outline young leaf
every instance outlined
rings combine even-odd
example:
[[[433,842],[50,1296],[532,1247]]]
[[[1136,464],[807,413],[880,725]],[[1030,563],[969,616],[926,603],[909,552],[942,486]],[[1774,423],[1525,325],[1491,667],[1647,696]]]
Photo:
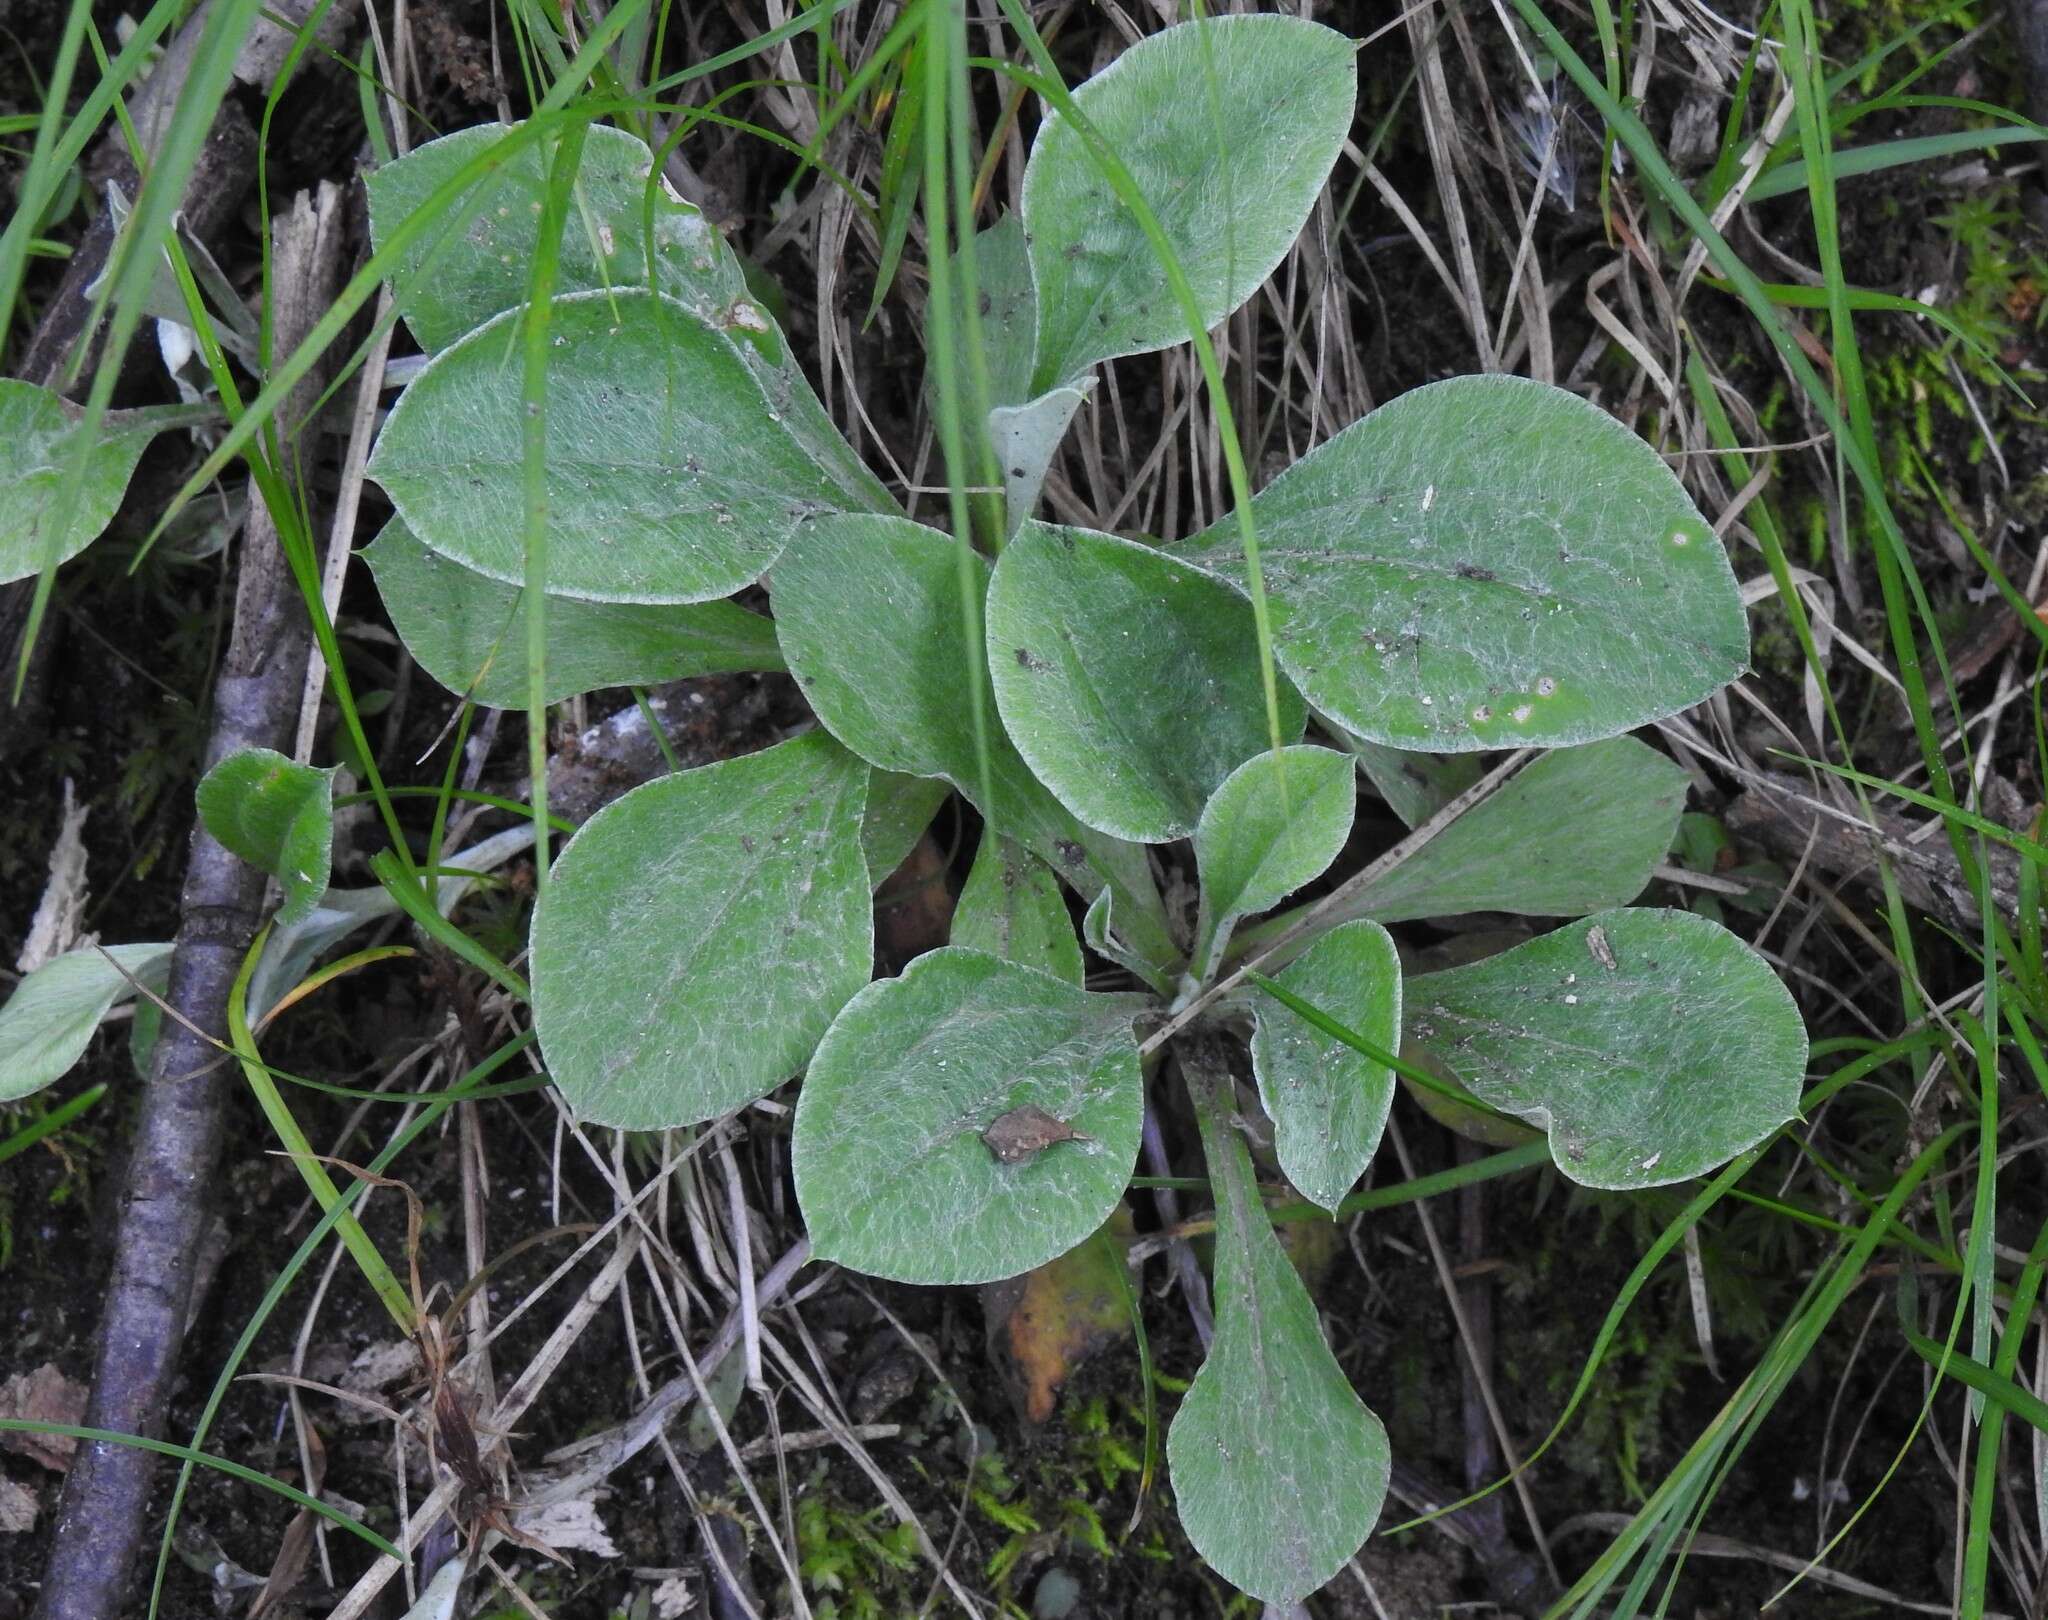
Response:
[[[1149,206],[1188,279],[1207,329],[1242,304],[1276,267],[1302,228],[1350,130],[1356,99],[1354,44],[1328,28],[1282,15],[1223,16],[1171,27],[1140,41],[1073,93],[1073,103],[1098,140],[1119,158]],[[1039,304],[1034,392],[1076,379],[1100,360],[1166,348],[1191,336],[1151,243],[1097,164],[1089,143],[1070,120],[1053,111],[1042,127],[1027,165],[1021,206]]]
[[[845,506],[846,494],[791,433],[729,341],[670,298],[630,291],[572,294],[553,300],[546,447],[550,590],[600,601],[686,603],[727,596],[760,576],[805,517]],[[488,576],[514,585],[524,580],[523,407],[516,366],[518,309],[496,318],[432,360],[394,406],[368,468],[427,547]]]
[[[1747,621],[1725,549],[1657,453],[1604,412],[1559,388],[1508,376],[1467,376],[1416,388],[1354,424],[1286,470],[1252,501],[1279,662],[1313,704],[1360,737],[1399,748],[1448,753],[1507,747],[1568,745],[1615,735],[1695,704],[1740,674],[1748,656]],[[1247,576],[1234,517],[1195,537],[1183,555],[1243,583]]]
[[[1249,604],[1215,579],[1150,547],[1091,531],[1031,523],[1003,550],[988,594],[988,655],[995,694],[1005,725],[1034,772],[1079,819],[1117,838],[1162,843],[1190,835],[1209,798],[1234,768],[1269,745],[1255,629]],[[1280,707],[1283,737],[1299,737],[1306,713],[1295,693],[1283,688]]]
[[[1078,988],[1085,978],[1080,946],[1063,894],[1048,867],[1016,842],[985,831],[972,869],[955,906],[950,943],[1039,969]]]
[[[1007,214],[972,238],[973,265],[978,297],[979,326],[992,406],[1018,406],[1032,398],[1031,381],[1037,319],[1035,290],[1022,226],[1016,214]],[[960,320],[955,338],[955,353],[965,357],[970,333],[964,320]],[[928,372],[926,383],[927,398],[933,397],[933,382]]]
[[[1216,1201],[1215,1338],[1168,1432],[1168,1463],[1182,1526],[1206,1562],[1239,1589],[1280,1608],[1292,1605],[1330,1580],[1364,1541],[1378,1517],[1390,1478],[1391,1453],[1384,1427],[1359,1399],[1324,1341],[1314,1304],[1265,1218],[1248,1154],[1230,1126],[1224,1100],[1212,1093],[1197,1096],[1197,1111]]]
[[[244,749],[220,761],[204,775],[196,790],[197,809],[210,834],[232,854],[278,879],[285,897],[276,918],[280,927],[291,927],[309,918],[326,890],[330,874],[333,827],[332,783],[338,767],[320,769],[297,763],[271,749]]]
[[[703,326],[726,334],[788,431],[832,478],[850,506],[892,511],[893,503],[829,420],[770,315],[751,297],[742,267],[716,229],[653,174],[652,154],[643,142],[624,131],[598,124],[585,132],[574,202],[564,221],[555,286],[556,293],[652,287],[689,307]],[[529,143],[498,163],[450,206],[451,224],[488,187],[485,203],[450,242],[432,225],[403,251],[393,281],[406,292],[405,318],[424,349],[435,354],[496,315],[526,303],[548,186],[542,146]],[[488,123],[433,141],[372,172],[367,179],[373,243],[379,246],[465,166],[504,143],[516,126]],[[651,209],[653,254],[650,268],[646,223]]]
[[[1530,764],[1498,792],[1449,824],[1415,855],[1358,895],[1355,910],[1386,922],[1486,910],[1545,916],[1577,915],[1633,901],[1670,850],[1690,779],[1681,767],[1634,737],[1623,737],[1546,754]]]
[[[1154,954],[1172,955],[1164,914],[1140,853],[1084,828],[1035,777],[1006,734],[991,703],[982,710],[990,773],[985,793],[967,692],[970,655],[962,624],[957,551],[952,537],[905,519],[845,513],[806,523],[769,577],[777,628],[788,665],[823,724],[846,745],[881,770],[945,779],[971,800],[998,829],[1044,858],[1063,879],[1089,899],[1112,883],[1126,899],[1118,915]],[[976,556],[973,565],[985,591],[989,565]]]
[[[1006,538],[1014,536],[1035,507],[1053,458],[1073,418],[1093,387],[1092,377],[1077,384],[1060,386],[1020,406],[992,406],[987,415],[987,433],[1003,477],[1006,517]]]
[[[1260,998],[1252,1047],[1254,1070],[1267,1114],[1274,1122],[1276,1151],[1283,1171],[1305,1197],[1333,1212],[1361,1175],[1378,1147],[1395,1092],[1392,1070],[1316,1027],[1273,999]],[[1375,922],[1346,922],[1321,937],[1275,977],[1280,985],[1387,1053],[1398,1052],[1401,1026],[1401,971],[1393,939]]]
[[[797,1105],[791,1155],[798,1197],[816,1256],[897,1281],[970,1285],[1013,1276],[1056,1257],[1090,1235],[1116,1207],[1135,1164],[1143,1104],[1138,1055],[1129,1024],[1147,1003],[1138,997],[1091,995],[1035,970],[976,951],[947,947],[916,958],[900,978],[872,983],[847,1004],[813,1057]]]
[[[33,576],[42,569],[78,433],[82,432],[80,408],[50,390],[10,379],[0,379],[0,583]],[[158,431],[209,415],[178,406],[110,412],[90,453],[65,533],[54,553],[57,564],[74,557],[103,532],[116,513],[138,461]]]
[[[909,855],[953,789],[945,780],[912,776],[881,770],[871,770],[862,830],[863,849],[873,884],[879,888]]]
[[[145,976],[168,964],[174,946],[167,942],[122,945],[74,950],[45,963],[22,979],[0,1011],[0,1103],[19,1101],[62,1078],[83,1054],[102,1018],[114,1004],[135,992],[127,975]]]
[[[441,685],[484,706],[523,710],[529,701],[520,586],[497,581],[430,550],[395,517],[364,553],[398,634],[419,664]],[[550,593],[547,608],[548,653],[544,701],[551,703],[603,687],[646,684],[720,672],[780,670],[784,665],[772,622],[727,601],[659,605],[599,602]]]
[[[1236,919],[1268,909],[1321,874],[1342,850],[1352,828],[1356,797],[1352,762],[1346,755],[1306,744],[1254,756],[1230,774],[1205,805],[1194,835],[1201,894],[1194,972],[1201,980],[1213,973]]]
[[[1765,962],[1736,937],[1698,915],[1676,910],[1622,909],[1600,913],[1486,960],[1412,980],[1407,992],[1407,1033],[1483,1102],[1547,1130],[1555,1162],[1568,1178],[1592,1188],[1630,1190],[1666,1184],[1705,1173],[1754,1144],[1797,1113],[1808,1040],[1794,1000]]]
[[[713,1119],[763,1095],[798,1071],[839,1009],[867,981],[872,965],[871,890],[860,839],[868,770],[826,735],[815,730],[758,753],[661,777],[634,790],[595,815],[563,849],[533,920],[531,964],[535,1024],[550,1073],[580,1118],[626,1129],[659,1129]]]

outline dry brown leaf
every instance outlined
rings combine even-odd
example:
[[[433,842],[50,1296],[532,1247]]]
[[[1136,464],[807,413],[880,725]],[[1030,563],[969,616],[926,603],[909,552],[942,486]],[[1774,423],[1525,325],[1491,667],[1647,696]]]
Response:
[[[54,1364],[47,1363],[30,1372],[18,1374],[0,1384],[0,1418],[78,1426],[83,1421],[88,1393],[87,1387],[66,1377]],[[67,1471],[78,1443],[74,1437],[9,1430],[0,1433],[0,1444],[58,1473]]]
[[[0,1475],[0,1534],[14,1534],[32,1531],[35,1527],[39,1512],[39,1502],[33,1491],[13,1480]]]

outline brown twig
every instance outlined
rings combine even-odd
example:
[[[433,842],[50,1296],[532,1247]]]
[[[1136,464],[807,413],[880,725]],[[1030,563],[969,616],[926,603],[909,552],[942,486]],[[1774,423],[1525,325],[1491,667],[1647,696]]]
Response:
[[[166,1000],[176,1012],[157,1043],[132,1150],[98,1348],[89,1425],[154,1438],[162,1431],[183,1339],[190,1290],[232,1079],[210,1038],[222,1031],[230,989],[263,916],[266,877],[222,848],[201,826],[194,831]],[[253,509],[243,549],[231,639],[215,690],[208,765],[246,747],[289,748],[310,640],[304,605],[265,512]],[[38,1611],[41,1620],[99,1620],[119,1614],[144,1532],[155,1455],[127,1445],[82,1445],[65,1484]],[[336,188],[322,186],[318,205],[303,193],[273,228],[275,327],[280,345],[294,347],[329,305],[343,269],[343,212]],[[283,423],[304,419],[322,384],[310,375],[289,400]]]

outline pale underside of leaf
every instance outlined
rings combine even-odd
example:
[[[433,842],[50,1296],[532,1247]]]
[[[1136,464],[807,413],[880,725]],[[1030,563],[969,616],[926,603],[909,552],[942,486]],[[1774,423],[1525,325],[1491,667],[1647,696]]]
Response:
[[[0,1102],[13,1102],[34,1093],[62,1078],[84,1053],[105,1013],[118,1001],[135,992],[130,976],[145,977],[169,961],[173,946],[165,942],[74,950],[51,960],[22,980],[0,1010]]]
[[[1796,1003],[1766,963],[1736,937],[1696,913],[1622,908],[1603,912],[1475,964],[1413,979],[1407,989],[1407,1033],[1485,1103],[1547,1130],[1555,1163],[1572,1180],[1595,1188],[1635,1190],[1701,1175],[1761,1140],[1797,1112],[1808,1042]]]
[[[1310,701],[1355,735],[1396,748],[1452,753],[1500,747],[1569,745],[1614,735],[1697,703],[1742,672],[1748,653],[1747,623],[1725,549],[1654,450],[1576,395],[1522,378],[1490,376],[1455,378],[1411,391],[1355,423],[1276,478],[1252,503],[1279,661]],[[1181,554],[1244,584],[1247,577],[1235,516],[1198,535]]]

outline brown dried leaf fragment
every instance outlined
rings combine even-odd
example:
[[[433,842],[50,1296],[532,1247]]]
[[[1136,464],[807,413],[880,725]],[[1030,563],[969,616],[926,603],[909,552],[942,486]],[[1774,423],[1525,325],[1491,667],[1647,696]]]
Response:
[[[1026,1105],[1003,1114],[981,1133],[983,1140],[998,1161],[1005,1164],[1025,1162],[1050,1146],[1063,1141],[1086,1141],[1090,1138],[1035,1105]]]

